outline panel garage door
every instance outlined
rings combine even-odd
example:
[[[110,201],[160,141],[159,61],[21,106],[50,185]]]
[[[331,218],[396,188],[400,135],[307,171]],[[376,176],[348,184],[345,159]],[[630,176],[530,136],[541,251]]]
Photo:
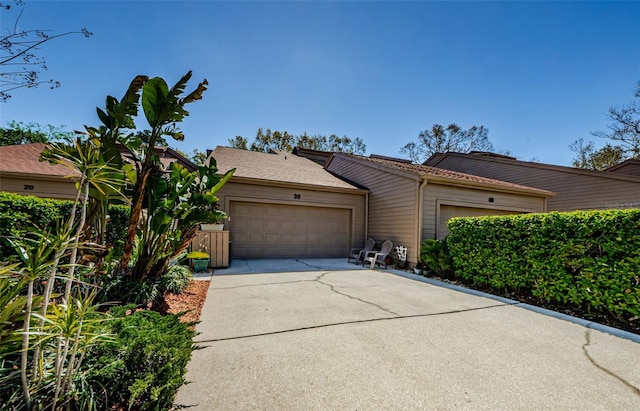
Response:
[[[350,209],[242,202],[231,202],[230,209],[231,252],[233,257],[240,258],[295,258],[314,257],[318,258],[343,257],[348,254],[350,241],[351,213]]]
[[[468,207],[444,205],[440,205],[440,210],[437,229],[437,238],[441,239],[448,235],[447,221],[452,218],[457,217],[466,217],[489,216],[496,215],[519,214],[521,212],[507,210],[491,209]]]

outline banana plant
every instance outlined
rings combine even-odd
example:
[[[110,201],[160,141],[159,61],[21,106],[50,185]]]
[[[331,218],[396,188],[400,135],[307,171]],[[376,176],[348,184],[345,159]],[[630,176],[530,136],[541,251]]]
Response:
[[[137,175],[133,192],[132,207],[128,229],[120,264],[122,268],[128,267],[131,256],[132,246],[137,232],[143,209],[143,203],[147,194],[147,183],[154,169],[153,163],[156,156],[154,152],[154,146],[157,139],[162,136],[169,136],[180,141],[184,140],[184,135],[177,127],[177,123],[181,122],[189,113],[185,110],[185,105],[201,99],[203,94],[207,89],[208,83],[206,79],[198,85],[195,90],[183,97],[180,96],[185,92],[186,86],[192,75],[191,70],[170,89],[163,78],[156,77],[146,80],[142,88],[141,102],[145,117],[151,130],[149,141],[137,163]]]
[[[220,177],[216,164],[213,160],[209,165],[199,167],[195,172],[190,172],[184,167],[176,163],[171,164],[167,173],[158,173],[151,176],[144,205],[148,212],[140,224],[139,245],[140,249],[132,273],[135,279],[157,278],[165,272],[170,261],[182,253],[196,233],[200,224],[213,221],[224,216],[224,213],[216,209],[218,199],[215,194],[233,175],[235,169],[230,170]]]

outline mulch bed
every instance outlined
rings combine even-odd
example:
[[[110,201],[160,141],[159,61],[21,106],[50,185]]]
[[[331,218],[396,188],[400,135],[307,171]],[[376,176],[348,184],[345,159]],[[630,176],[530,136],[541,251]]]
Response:
[[[206,298],[207,292],[210,282],[203,280],[191,280],[186,290],[179,294],[165,293],[163,302],[152,308],[162,313],[175,314],[188,311],[180,317],[180,322],[196,322],[199,320],[203,304]]]

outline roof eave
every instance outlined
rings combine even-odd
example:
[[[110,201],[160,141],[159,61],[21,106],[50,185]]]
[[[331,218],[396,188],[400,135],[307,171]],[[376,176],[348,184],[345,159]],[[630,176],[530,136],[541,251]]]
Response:
[[[441,162],[447,156],[452,156],[465,159],[470,158],[481,161],[488,161],[526,167],[551,170],[566,173],[584,175],[608,179],[625,180],[625,181],[640,182],[640,177],[621,173],[603,171],[580,169],[572,167],[550,164],[519,160],[513,160],[501,158],[480,156],[472,156],[462,153],[444,153],[443,157],[439,160],[437,164]]]
[[[338,153],[334,153],[325,167],[327,169],[329,165],[333,158],[338,157],[347,159],[369,167],[384,171],[393,174],[416,181],[420,181],[422,179],[422,175],[415,172],[407,171],[368,160],[347,155],[341,155]]]
[[[441,176],[424,175],[422,178],[428,182],[444,183],[448,185],[463,187],[469,187],[501,192],[509,193],[524,194],[539,197],[552,197],[556,196],[556,193],[546,190],[523,187],[513,187],[505,186],[488,182],[482,182],[449,178]]]
[[[49,174],[30,173],[18,172],[4,171],[0,171],[0,176],[12,177],[19,178],[34,178],[47,181],[64,181],[75,182],[80,178],[80,174],[71,173],[67,175]]]
[[[369,192],[368,190],[355,187],[351,188],[309,184],[274,180],[260,179],[248,177],[236,176],[235,175],[228,181],[232,183],[241,183],[265,186],[274,186],[292,188],[304,189],[316,191],[334,192],[341,193],[346,193],[364,195]]]

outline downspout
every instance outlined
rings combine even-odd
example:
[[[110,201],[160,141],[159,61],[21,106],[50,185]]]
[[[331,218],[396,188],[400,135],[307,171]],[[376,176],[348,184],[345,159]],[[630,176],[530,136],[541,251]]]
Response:
[[[419,184],[418,195],[418,220],[416,225],[418,229],[416,237],[416,242],[417,258],[419,259],[422,237],[424,222],[424,190],[427,185],[427,180],[424,176]]]
[[[365,202],[364,219],[365,217],[364,226],[364,234],[363,245],[364,245],[369,237],[368,228],[368,221],[369,201],[369,194],[368,190],[365,194]]]

